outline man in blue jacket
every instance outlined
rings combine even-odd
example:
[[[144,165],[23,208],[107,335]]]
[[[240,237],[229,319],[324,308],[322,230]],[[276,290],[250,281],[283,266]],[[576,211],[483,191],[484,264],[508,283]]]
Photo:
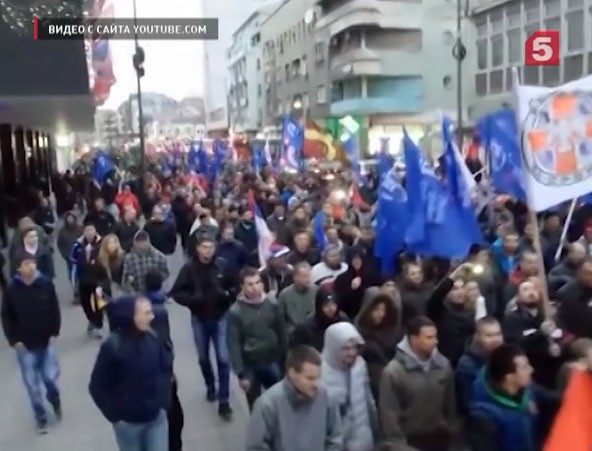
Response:
[[[123,297],[109,304],[108,313],[113,332],[107,340],[102,344],[92,372],[89,388],[90,393],[95,403],[105,417],[113,426],[119,450],[156,451],[167,450],[169,441],[167,415],[171,398],[171,383],[173,372],[171,351],[151,328],[151,324],[154,318],[151,302],[143,297]]]

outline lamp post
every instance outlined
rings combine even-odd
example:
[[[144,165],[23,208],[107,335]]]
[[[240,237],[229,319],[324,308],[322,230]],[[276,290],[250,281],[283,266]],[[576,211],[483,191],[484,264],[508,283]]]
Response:
[[[137,88],[138,121],[140,148],[140,188],[142,195],[145,191],[146,177],[146,163],[145,148],[144,125],[142,98],[141,78],[145,75],[144,63],[145,59],[145,54],[143,49],[139,44],[137,29],[137,9],[136,0],[133,0],[133,17],[135,28],[134,36],[135,52],[132,59],[134,68],[136,73]]]
[[[457,6],[456,41],[453,47],[452,54],[456,61],[457,65],[457,124],[459,145],[459,149],[462,149],[463,108],[462,82],[463,70],[463,62],[466,56],[467,51],[462,40],[462,23],[463,13],[462,0],[457,0]]]

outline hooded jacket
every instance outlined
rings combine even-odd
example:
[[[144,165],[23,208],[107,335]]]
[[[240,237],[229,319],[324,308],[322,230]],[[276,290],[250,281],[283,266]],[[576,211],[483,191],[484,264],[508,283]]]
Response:
[[[472,401],[470,407],[469,430],[469,441],[473,449],[481,451],[536,451],[540,449],[539,436],[538,417],[535,407],[535,399],[531,390],[527,388],[518,399],[510,398],[494,389],[487,379],[485,371],[481,371],[474,385]]]
[[[50,247],[39,242],[35,255],[38,270],[46,277],[50,279],[54,279],[55,273],[53,258],[53,253]],[[16,274],[17,270],[17,265],[18,255],[23,252],[27,252],[23,244],[22,246],[16,248],[16,252],[11,257],[9,264],[10,276]]]
[[[140,331],[134,325],[134,314],[136,302],[135,297],[121,297],[115,302],[109,304],[108,311],[109,319],[113,332],[107,340],[102,344],[91,375],[89,390],[94,402],[108,421],[114,423],[121,421],[132,423],[145,423],[154,420],[162,410],[167,411],[170,405],[172,370],[172,355],[154,331]]]
[[[380,389],[380,421],[386,441],[394,446],[408,446],[420,448],[445,448],[456,425],[456,402],[453,372],[447,359],[435,349],[428,361],[421,360],[412,349],[406,336],[399,344],[396,356],[385,368],[381,378]]]
[[[340,360],[340,354],[342,349],[351,342],[362,344],[363,339],[352,323],[342,322],[331,325],[325,332],[325,341],[322,354],[321,384],[328,392],[331,399],[339,405],[340,412],[343,423],[344,443],[344,449],[351,451],[372,451],[374,447],[375,433],[377,429],[376,410],[370,387],[366,363],[362,357],[358,356],[351,367],[344,368]]]
[[[154,220],[150,220],[145,224],[144,229],[148,234],[151,242],[154,247],[165,255],[170,255],[175,252],[177,241],[176,227],[173,222],[165,220],[160,221]]]

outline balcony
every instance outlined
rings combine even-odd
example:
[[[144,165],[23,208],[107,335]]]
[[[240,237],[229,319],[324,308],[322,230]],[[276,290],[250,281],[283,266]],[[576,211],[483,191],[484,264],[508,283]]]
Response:
[[[366,75],[410,76],[422,73],[425,67],[425,56],[421,52],[423,45],[423,37],[422,30],[408,29],[384,29],[374,26],[367,26],[354,28],[331,38],[331,45],[329,53],[330,65],[330,73],[332,80],[337,80]],[[402,66],[401,61],[406,62]]]
[[[392,114],[415,114],[424,111],[424,93],[423,78],[419,75],[409,77],[367,77],[344,81],[338,84],[340,89],[333,89],[332,102],[330,108],[330,114],[334,116],[357,115]]]
[[[377,0],[352,0],[334,9],[329,8],[328,13],[319,19],[316,26],[319,30],[328,28],[331,36],[334,36],[344,31],[353,27],[365,25],[374,25],[383,28],[414,29],[421,29],[422,21],[422,5],[417,3]]]

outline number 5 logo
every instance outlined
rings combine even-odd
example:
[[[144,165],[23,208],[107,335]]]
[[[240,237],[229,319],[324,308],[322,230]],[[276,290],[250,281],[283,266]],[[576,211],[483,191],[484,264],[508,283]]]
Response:
[[[560,63],[560,32],[557,30],[539,30],[532,34],[525,42],[525,66],[558,66]]]

